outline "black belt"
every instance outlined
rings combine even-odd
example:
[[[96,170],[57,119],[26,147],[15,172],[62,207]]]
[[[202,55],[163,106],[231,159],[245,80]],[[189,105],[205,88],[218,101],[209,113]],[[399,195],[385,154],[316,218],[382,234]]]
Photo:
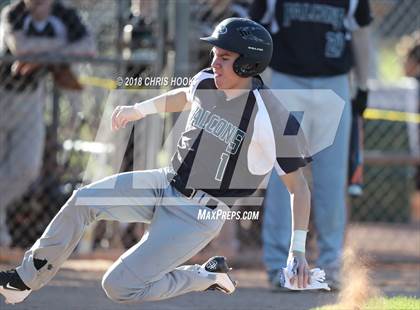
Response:
[[[190,199],[194,198],[196,193],[197,193],[197,189],[190,188],[186,188],[174,179],[172,179],[170,183],[177,191],[184,195],[187,199]],[[210,209],[213,210],[217,208],[219,202],[216,200],[212,198],[211,197],[205,206]]]

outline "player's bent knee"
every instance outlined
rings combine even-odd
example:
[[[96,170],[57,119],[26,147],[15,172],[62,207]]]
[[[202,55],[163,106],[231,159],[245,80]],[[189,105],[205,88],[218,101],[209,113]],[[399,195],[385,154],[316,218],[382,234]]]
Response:
[[[115,302],[122,303],[126,302],[126,298],[124,298],[124,293],[123,295],[122,289],[116,282],[113,278],[115,277],[110,273],[106,273],[102,279],[102,288],[109,299],[110,299]]]
[[[118,264],[110,267],[110,268],[102,278],[102,287],[108,298],[115,302],[120,303],[138,303],[144,301],[142,297],[144,292],[143,289],[139,288],[135,290],[128,287],[128,285],[132,279],[127,278],[127,271],[125,267],[120,264]]]

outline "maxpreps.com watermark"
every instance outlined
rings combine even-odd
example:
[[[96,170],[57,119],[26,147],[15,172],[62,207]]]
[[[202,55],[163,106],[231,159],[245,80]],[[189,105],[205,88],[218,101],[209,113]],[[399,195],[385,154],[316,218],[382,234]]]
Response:
[[[197,217],[198,220],[258,220],[259,218],[260,211],[242,211],[228,210],[230,211],[222,210],[210,210],[206,208],[207,209],[199,209],[199,211]]]

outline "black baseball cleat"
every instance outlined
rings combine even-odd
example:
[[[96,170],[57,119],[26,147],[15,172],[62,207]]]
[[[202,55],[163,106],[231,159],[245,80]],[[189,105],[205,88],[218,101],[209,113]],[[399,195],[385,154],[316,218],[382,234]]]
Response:
[[[15,269],[5,271],[0,271],[0,294],[4,296],[6,304],[15,304],[24,301],[27,296],[31,293],[31,289],[25,285],[18,274]]]
[[[199,272],[203,274],[208,277],[214,277],[216,283],[212,285],[206,290],[218,290],[224,293],[228,294],[232,294],[235,290],[237,285],[237,281],[235,281],[230,277],[228,273],[233,268],[229,268],[227,264],[226,258],[222,256],[216,256],[211,258],[205,263],[201,266]]]

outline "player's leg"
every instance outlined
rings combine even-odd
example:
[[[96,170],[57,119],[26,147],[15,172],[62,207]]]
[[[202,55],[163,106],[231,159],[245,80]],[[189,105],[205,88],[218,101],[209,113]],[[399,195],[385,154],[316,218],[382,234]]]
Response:
[[[110,268],[104,276],[102,283],[104,289],[109,298],[117,302],[126,303],[132,303],[165,299],[173,297],[193,291],[202,291],[211,287],[219,281],[223,281],[227,284],[234,285],[226,274],[208,273],[198,265],[192,266],[179,266],[199,252],[203,248],[218,234],[223,224],[224,219],[212,220],[202,220],[198,219],[199,210],[212,211],[204,206],[199,206],[183,197],[171,187],[166,192],[165,197],[178,197],[183,205],[170,205],[157,207],[149,232],[141,241],[126,252]],[[226,206],[217,208],[219,210],[229,210]],[[216,277],[218,276],[225,276],[224,280]]]
[[[348,160],[351,113],[351,108],[349,102],[349,89],[347,76],[341,76],[321,79],[317,79],[316,84],[316,88],[322,89],[323,88],[333,89],[346,103],[335,138],[333,145],[315,155],[312,165],[313,183],[314,220],[318,238],[319,258],[317,264],[326,270],[327,274],[331,279],[330,283],[333,287],[337,279],[340,267],[344,236],[346,217],[346,207],[345,209]]]
[[[73,194],[50,223],[43,234],[25,254],[21,265],[16,268],[16,273],[26,286],[33,290],[39,289],[51,279],[75,248],[85,229],[92,222],[98,220],[114,220],[124,222],[150,222],[153,216],[155,206],[158,202],[168,184],[164,169],[123,173],[112,176],[91,184],[73,192]],[[0,293],[4,294],[1,289],[6,287],[8,274],[0,275]]]

